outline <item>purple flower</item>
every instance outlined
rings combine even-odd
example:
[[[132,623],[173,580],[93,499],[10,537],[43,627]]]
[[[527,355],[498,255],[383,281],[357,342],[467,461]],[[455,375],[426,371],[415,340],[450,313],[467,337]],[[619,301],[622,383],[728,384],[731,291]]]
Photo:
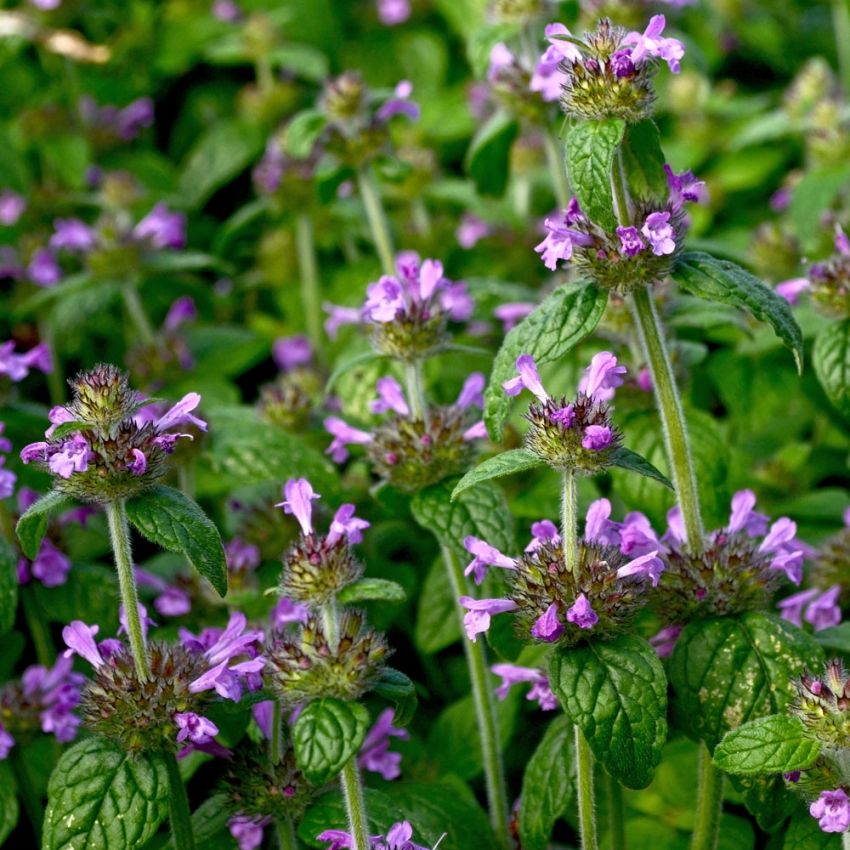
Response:
[[[285,372],[290,371],[297,367],[309,364],[313,355],[312,345],[308,337],[304,335],[297,335],[281,338],[275,341],[272,351],[273,358],[279,369]]]
[[[560,542],[560,537],[557,527],[549,520],[541,520],[533,523],[531,527],[532,539],[525,549],[526,553],[535,551],[545,544],[548,543],[556,544]]]
[[[548,607],[544,613],[536,620],[531,630],[532,637],[548,642],[552,642],[556,640],[563,634],[565,627],[561,622],[559,618],[559,608],[557,602],[553,602]],[[569,612],[567,616],[569,620]]]
[[[650,578],[653,587],[657,586],[662,572],[664,571],[664,564],[657,556],[657,551],[653,551],[646,554],[641,555],[617,569],[617,577],[622,578],[635,575]]]
[[[133,101],[118,112],[115,121],[117,134],[123,141],[129,141],[137,137],[142,129],[152,126],[154,122],[154,104],[152,99],[148,97],[142,97]]]
[[[682,626],[674,625],[663,628],[650,638],[649,642],[655,649],[658,656],[663,658],[671,656],[677,640],[682,630]]]
[[[838,833],[845,833],[850,827],[850,799],[842,787],[832,791],[822,791],[818,799],[810,805],[809,811],[812,817],[818,820],[820,828],[823,832]]]
[[[840,224],[836,223],[835,226],[834,240],[835,250],[839,253],[845,255],[850,254],[850,240],[844,232]]]
[[[610,65],[615,74],[619,78],[624,78],[631,77],[635,72],[635,66],[632,60],[630,50],[618,50],[610,57]]]
[[[834,585],[828,590],[824,592],[814,588],[794,594],[782,600],[778,604],[782,618],[787,620],[802,628],[804,619],[813,626],[815,631],[838,625],[841,621],[841,610],[838,601],[841,589],[840,585]]]
[[[373,413],[380,414],[391,410],[401,416],[407,417],[411,414],[401,386],[397,380],[391,377],[381,377],[376,384],[378,398],[372,401],[370,406]]]
[[[140,449],[132,448],[133,460],[127,464],[127,469],[133,474],[138,476],[144,474],[147,469],[147,459],[145,455]]]
[[[642,239],[638,230],[632,226],[624,227],[620,226],[615,230],[621,241],[620,253],[627,257],[631,257],[635,256],[645,249],[646,245]]]
[[[500,305],[493,310],[493,315],[503,323],[503,329],[505,333],[511,330],[517,323],[523,319],[533,311],[537,305],[530,302],[513,302]]]
[[[665,15],[655,15],[651,19],[643,34],[633,31],[627,34],[622,41],[622,45],[634,45],[630,57],[632,62],[636,65],[649,58],[660,58],[667,62],[668,66],[673,73],[680,73],[680,61],[684,55],[684,45],[677,39],[660,37],[666,25]]]
[[[544,222],[547,234],[543,241],[538,244],[534,250],[540,254],[546,268],[552,271],[556,270],[559,260],[567,261],[571,259],[574,246],[587,247],[593,245],[593,239],[588,235],[575,230],[569,226],[575,221],[575,215],[569,209],[560,213],[558,218],[546,218]]]
[[[167,333],[175,333],[184,323],[194,321],[197,317],[197,309],[193,299],[189,296],[184,296],[175,300],[169,309],[164,321],[163,327]]]
[[[6,759],[15,743],[15,740],[0,721],[0,760]]]
[[[486,378],[481,372],[473,372],[466,379],[455,403],[456,407],[463,409],[473,406],[483,408],[484,404],[483,391],[486,384]]]
[[[502,383],[503,388],[508,396],[517,396],[523,389],[527,389],[535,395],[540,401],[545,403],[548,399],[548,395],[542,384],[534,359],[531,355],[524,354],[517,357],[516,364],[518,376]]]
[[[391,738],[395,737],[405,741],[410,737],[406,729],[395,727],[392,722],[394,713],[393,708],[387,708],[379,716],[377,720],[367,734],[361,747],[358,759],[358,765],[363,769],[380,774],[384,780],[390,781],[399,777],[401,773],[401,754],[390,751]]]
[[[646,219],[641,231],[649,242],[654,255],[660,256],[672,254],[675,250],[675,234],[670,224],[670,212],[657,212],[649,214]]]
[[[562,85],[565,79],[565,75],[561,70],[561,62],[571,63],[581,61],[581,53],[575,45],[559,36],[571,36],[570,32],[563,24],[554,23],[546,26],[544,33],[549,46],[537,62],[530,84],[531,91],[539,92],[543,100],[549,102],[555,101],[560,97]]]
[[[591,503],[587,510],[584,536],[587,543],[598,543],[603,545],[620,546],[619,524],[610,520],[612,508],[610,501],[604,497]]]
[[[88,661],[93,667],[98,668],[103,665],[105,661],[94,638],[99,630],[99,625],[89,626],[80,620],[74,620],[69,625],[64,627],[62,633],[63,640],[68,648],[63,654],[65,658],[70,658],[71,655],[76,654]]]
[[[495,690],[499,699],[505,699],[513,685],[521,683],[531,683],[532,687],[527,696],[528,700],[538,702],[540,708],[545,711],[554,710],[557,706],[557,701],[552,692],[546,676],[541,670],[504,663],[491,666],[491,671],[502,679],[500,686]]]
[[[74,472],[83,472],[87,469],[90,450],[88,442],[79,434],[75,434],[61,444],[56,451],[52,450],[47,462],[49,470],[63,479],[69,479]],[[27,462],[22,451],[22,459]],[[25,447],[24,451],[31,447]]]
[[[615,389],[624,383],[622,376],[627,373],[627,367],[618,364],[617,357],[610,352],[604,351],[594,355],[579,384],[579,391],[585,393],[594,401],[609,401],[613,398]]]
[[[600,451],[608,447],[613,440],[613,431],[608,426],[590,425],[584,429],[584,433],[581,444],[583,448],[592,451]]]
[[[464,538],[464,546],[474,557],[464,570],[464,576],[472,574],[476,584],[480,585],[485,578],[487,566],[495,566],[507,569],[516,569],[516,564],[514,560],[506,556],[484,541],[471,535]]]
[[[492,228],[487,222],[471,213],[463,213],[455,235],[459,245],[466,250],[470,250],[482,239],[488,236],[492,233]]]
[[[795,538],[797,529],[796,523],[786,517],[782,517],[771,525],[769,532],[759,547],[759,551],[772,554],[771,568],[784,571],[790,580],[798,586],[802,579],[803,552],[799,547]]]
[[[256,545],[245,542],[241,538],[235,537],[225,546],[225,554],[229,570],[234,573],[245,573],[254,571],[259,565],[261,561],[260,550]]]
[[[156,611],[162,616],[175,617],[184,615],[191,610],[191,599],[187,592],[175,585],[171,585],[159,576],[137,567],[135,573],[139,585],[154,588],[159,595],[155,599],[153,604]]]
[[[583,629],[591,629],[598,621],[598,617],[592,608],[584,593],[580,593],[574,603],[566,612],[566,618],[569,622],[574,624]]]
[[[80,219],[72,218],[70,219],[55,219],[54,224],[54,232],[49,241],[49,246],[54,250],[64,250],[72,252],[89,252],[96,246],[96,237],[94,231]]]
[[[49,249],[42,248],[34,252],[27,268],[27,275],[32,282],[43,287],[51,287],[57,284],[62,278],[62,271],[53,254]]]
[[[17,478],[16,474],[10,470],[3,468],[5,461],[5,457],[0,457],[0,499],[5,499],[10,497],[14,494],[14,489]]]
[[[43,583],[45,587],[53,587],[62,585],[66,583],[68,573],[71,568],[71,561],[65,554],[55,547],[49,539],[45,538],[42,542],[38,552],[30,567],[32,575]]]
[[[0,224],[7,226],[12,226],[16,224],[25,210],[27,205],[25,199],[20,195],[13,191],[7,189],[0,192]]]
[[[180,213],[172,212],[164,203],[160,202],[142,219],[137,223],[133,230],[133,235],[136,240],[149,242],[154,249],[182,249],[186,242],[186,217]]]
[[[492,47],[490,52],[487,78],[490,83],[495,82],[502,73],[513,65],[515,61],[514,55],[504,42],[499,42]]]
[[[396,85],[392,96],[377,110],[376,117],[378,121],[386,122],[395,116],[401,114],[407,116],[410,120],[415,121],[420,117],[420,106],[415,102],[410,100],[413,88],[412,83],[406,79]]]
[[[312,521],[312,501],[321,498],[313,489],[310,483],[304,478],[298,479],[289,479],[284,486],[283,494],[286,500],[274,506],[283,508],[285,513],[294,516],[299,524],[305,537],[313,534]]]
[[[488,437],[486,425],[483,420],[480,420],[463,432],[463,436],[464,441],[469,441],[481,439],[485,439]]]
[[[731,513],[727,531],[733,533],[743,530],[751,537],[763,536],[767,533],[769,518],[765,515],[754,511],[756,497],[752,490],[743,490],[735,493],[731,501]]]
[[[333,546],[341,538],[346,537],[349,544],[356,544],[362,541],[362,531],[370,527],[370,523],[355,516],[356,505],[350,504],[343,504],[338,509],[331,523],[329,532],[326,539],[328,545]]]
[[[670,165],[665,163],[664,167],[670,192],[671,201],[675,210],[680,210],[684,202],[701,203],[706,202],[707,194],[704,181],[697,180],[691,170],[687,170],[678,175],[674,173]]]
[[[347,324],[360,324],[362,317],[361,310],[356,308],[350,308],[337,306],[327,302],[323,304],[323,308],[329,315],[324,324],[326,332],[331,339],[336,339],[340,327]]]
[[[61,4],[62,0],[29,0],[30,4],[43,11],[51,11],[57,9]]]
[[[634,556],[646,554],[651,551],[660,549],[661,545],[655,532],[646,516],[639,512],[631,512],[625,516],[622,524],[619,528],[621,554],[629,556]]]
[[[477,600],[463,595],[458,601],[468,611],[464,617],[464,628],[468,638],[475,642],[478,634],[485,632],[489,629],[492,615],[514,611],[518,609],[517,604],[511,600],[496,598]]]
[[[376,283],[370,284],[367,288],[367,299],[364,306],[364,315],[373,321],[381,323],[392,322],[405,305],[404,293],[401,285],[396,278],[384,275]]]
[[[270,617],[270,621],[274,630],[282,630],[289,624],[294,622],[305,623],[309,616],[309,609],[305,606],[292,600],[287,597],[281,597],[272,610]]]
[[[377,11],[380,22],[387,26],[395,26],[403,23],[407,21],[411,14],[411,6],[409,0],[376,0]]]
[[[801,295],[805,292],[811,290],[811,282],[806,278],[793,278],[780,283],[775,287],[775,291],[791,305],[794,306],[798,304]]]
[[[203,432],[207,430],[207,423],[190,413],[201,403],[201,396],[197,393],[189,392],[167,412],[153,423],[156,431],[161,433],[167,429],[178,425],[189,424],[193,425]]]
[[[262,817],[254,816],[238,815],[228,819],[228,829],[231,835],[237,843],[239,850],[256,850],[263,844],[264,830],[271,822],[271,816]]]
[[[189,741],[194,744],[202,744],[209,743],[219,732],[218,727],[210,720],[193,712],[179,712],[174,715],[174,720],[179,730],[176,737],[177,742]]]
[[[214,16],[219,20],[225,23],[236,23],[240,21],[242,17],[242,12],[238,4],[233,0],[214,0],[212,11]],[[245,848],[240,845],[240,850],[250,850],[250,848]]]
[[[344,462],[349,455],[346,444],[353,444],[364,445],[372,442],[373,438],[370,433],[352,427],[337,417],[329,417],[324,420],[324,427],[334,438],[326,452],[338,463]]]

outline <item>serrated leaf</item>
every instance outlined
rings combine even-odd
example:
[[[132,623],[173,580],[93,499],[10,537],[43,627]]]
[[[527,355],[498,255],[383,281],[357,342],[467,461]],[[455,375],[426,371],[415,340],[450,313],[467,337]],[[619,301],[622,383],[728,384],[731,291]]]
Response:
[[[0,536],[0,637],[9,632],[15,623],[18,599],[18,584],[17,565],[18,557],[14,547]]]
[[[672,490],[673,486],[667,477],[662,474],[653,464],[639,454],[625,447],[619,447],[611,457],[611,463],[615,466],[632,471],[657,481]]]
[[[797,798],[787,790],[785,780],[781,775],[756,775],[754,776],[729,776],[730,783],[741,795],[748,811],[754,816],[759,827],[766,832],[775,832],[787,819],[797,805]]]
[[[385,667],[380,677],[373,687],[374,693],[393,702],[396,706],[392,722],[401,726],[407,726],[412,719],[418,704],[418,699],[415,686],[411,679],[405,674],[391,667]]]
[[[539,366],[559,359],[595,329],[601,319],[608,301],[608,293],[591,284],[577,282],[567,284],[557,289],[530,314],[507,334],[495,358],[485,394],[484,417],[490,437],[495,441],[501,440],[504,422],[510,409],[510,399],[503,390],[502,383],[514,375],[516,359],[520,354],[531,354]]]
[[[614,778],[629,788],[644,788],[651,782],[667,735],[667,682],[664,670],[653,648],[643,639],[633,635],[623,635],[610,642],[594,642],[555,652],[550,660],[549,677],[550,685],[567,715],[582,731],[596,758]]]
[[[385,579],[368,577],[360,579],[345,587],[336,595],[339,602],[346,605],[364,601],[377,600],[392,602],[403,602],[406,598],[406,593],[403,587],[396,582]]]
[[[221,597],[227,593],[227,567],[222,541],[216,526],[194,501],[175,489],[159,484],[126,502],[127,516],[130,522],[144,537],[170,551],[183,554],[200,574],[207,579]]]
[[[362,705],[330,698],[312,701],[300,714],[293,729],[293,743],[298,766],[308,779],[316,785],[321,785],[333,779],[348,761],[357,754],[364,740],[369,722],[368,712]]]
[[[64,753],[50,777],[44,825],[43,850],[78,850],[82,848],[97,848],[101,850],[130,850],[141,847],[154,835],[168,812],[168,778],[162,757],[155,754],[128,755],[106,740],[99,738],[87,738],[77,743]]]
[[[573,767],[573,728],[566,715],[559,715],[550,724],[525,769],[518,813],[519,836],[524,850],[548,850],[552,831],[558,818],[567,812],[575,795]]]
[[[621,119],[608,119],[600,121],[580,121],[571,128],[566,138],[566,152],[567,172],[570,184],[583,212],[594,222],[607,230],[613,230],[617,224],[613,203],[611,180],[613,158],[624,134],[625,122]]]
[[[16,531],[22,551],[30,560],[34,559],[37,555],[51,516],[73,504],[69,498],[57,490],[51,490],[28,508],[20,517],[16,526]]]
[[[662,149],[658,127],[652,119],[646,119],[627,126],[621,147],[624,168],[629,189],[632,196],[640,199],[663,198],[670,194],[665,169],[665,157]]]
[[[456,499],[461,493],[485,481],[513,474],[540,466],[545,464],[539,457],[527,449],[522,448],[505,451],[487,460],[465,474],[457,484],[451,495],[452,500]]]
[[[417,604],[417,613],[414,631],[414,641],[418,649],[427,655],[441,651],[461,639],[462,631],[457,602],[452,593],[451,586],[447,579],[445,566],[441,558],[434,562],[426,575]]]
[[[479,128],[472,140],[465,159],[465,168],[473,181],[479,194],[499,197],[504,193],[510,173],[510,154],[513,143],[519,132],[519,125],[516,119],[506,112],[497,111]]]
[[[703,252],[686,252],[677,262],[672,275],[682,288],[696,296],[746,309],[757,319],[770,324],[777,336],[793,353],[798,371],[802,371],[803,355],[802,332],[787,301],[749,272],[734,263],[719,259]]]
[[[850,418],[850,320],[845,320],[827,325],[816,337],[812,353],[813,366],[819,382],[833,406],[844,416]]]
[[[810,815],[802,806],[792,818],[785,834],[781,850],[842,850],[842,838],[840,834],[822,832],[817,820]]]
[[[304,159],[310,156],[317,140],[326,126],[327,118],[323,113],[315,109],[306,109],[296,114],[286,126],[284,145],[286,153],[297,159]]]
[[[802,723],[797,717],[786,715],[773,715],[751,721],[727,733],[714,750],[714,763],[727,773],[743,776],[761,774],[775,774],[805,769],[811,766],[820,753],[820,742],[807,736]]]
[[[668,674],[674,690],[673,714],[681,728],[694,740],[703,740],[712,751],[727,732],[754,718],[784,713],[796,693],[791,680],[805,669],[817,669],[823,664],[823,652],[812,637],[779,618],[759,612],[749,612],[736,617],[710,619],[691,623],[681,633],[669,663]]]

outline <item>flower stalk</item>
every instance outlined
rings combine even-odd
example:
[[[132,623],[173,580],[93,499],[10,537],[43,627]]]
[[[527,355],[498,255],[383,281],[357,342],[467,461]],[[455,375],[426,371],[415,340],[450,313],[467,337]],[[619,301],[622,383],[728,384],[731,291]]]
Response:
[[[563,541],[565,565],[578,578],[577,574],[579,561],[578,554],[577,527],[577,494],[576,475],[574,470],[568,469],[563,472],[562,503],[561,536]]]
[[[714,767],[711,754],[705,744],[701,742],[699,749],[697,806],[691,845],[692,850],[713,850],[717,847],[723,800],[723,788],[724,778],[723,773]]]
[[[195,850],[195,841],[192,828],[190,808],[186,791],[179,769],[176,757],[173,753],[166,753],[164,757],[169,783],[169,804],[171,831],[175,850]]]
[[[122,295],[126,310],[141,342],[146,346],[153,346],[156,341],[155,333],[139,296],[135,282],[131,281],[122,288]]]
[[[582,850],[597,850],[598,846],[594,800],[594,764],[592,752],[579,727],[575,727],[575,742],[578,796],[578,816]]]
[[[607,797],[609,832],[609,850],[626,850],[626,839],[624,813],[623,789],[620,783],[613,777],[606,773],[605,778]]]
[[[373,173],[367,169],[361,169],[357,177],[359,192],[364,205],[366,214],[376,251],[380,260],[384,275],[394,275],[395,267],[393,243],[387,219]]]
[[[353,756],[343,767],[340,778],[348,818],[349,830],[353,843],[352,850],[370,850],[369,832],[362,783],[356,760]]]
[[[309,213],[301,212],[296,217],[296,244],[301,290],[301,298],[305,316],[307,332],[317,356],[321,359],[323,342],[320,285],[315,245],[313,223]]]

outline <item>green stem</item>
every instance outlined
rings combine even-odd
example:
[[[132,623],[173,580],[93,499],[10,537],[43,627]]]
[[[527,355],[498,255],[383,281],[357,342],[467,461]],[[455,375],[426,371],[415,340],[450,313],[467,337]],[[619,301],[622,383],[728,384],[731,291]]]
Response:
[[[578,804],[578,816],[582,850],[598,850],[594,803],[594,763],[592,753],[579,727],[575,727],[575,740]]]
[[[155,346],[156,337],[152,326],[140,299],[135,283],[130,283],[122,288],[122,296],[129,316],[142,343],[147,346]]]
[[[355,755],[344,766],[340,775],[340,780],[348,816],[349,832],[354,843],[351,850],[370,850],[369,832],[364,799],[363,790]]]
[[[119,587],[126,618],[128,635],[138,678],[142,683],[150,679],[150,670],[144,636],[138,609],[138,600],[125,507],[123,500],[118,500],[106,504],[106,510],[110,535],[119,581]]]
[[[276,828],[278,840],[279,850],[298,850],[299,844],[292,821],[287,818],[276,820]]]
[[[494,692],[490,679],[485,648],[482,641],[474,642],[465,639],[464,644],[482,749],[489,812],[492,826],[501,847],[509,846],[507,831],[509,819],[509,810],[506,784],[502,764],[501,744],[499,735]],[[469,593],[468,584],[461,565],[453,551],[442,545],[442,553],[453,595],[456,599]],[[458,615],[462,623],[462,610],[458,607]]]
[[[261,55],[255,59],[255,74],[258,86],[261,92],[265,94],[274,88],[275,82],[273,69],[271,63],[266,55]]]
[[[56,659],[56,654],[49,628],[45,620],[43,611],[31,587],[20,587],[20,598],[28,630],[34,645],[38,662],[42,666],[51,667]]]
[[[393,242],[384,208],[371,170],[363,168],[359,171],[357,176],[360,195],[364,205],[367,218],[376,250],[380,259],[384,275],[395,275],[395,266]]]
[[[275,699],[273,703],[273,710],[271,723],[270,754],[270,761],[273,766],[278,764],[281,760],[283,755],[282,714],[282,707],[279,700]]]
[[[323,344],[320,287],[312,218],[308,212],[300,212],[296,219],[296,244],[301,285],[301,295],[305,316],[307,332],[318,358],[320,358]]]
[[[717,847],[723,802],[723,790],[724,774],[713,766],[711,754],[702,742],[699,749],[697,801],[694,829],[691,844],[691,850],[713,850]]]
[[[549,171],[552,181],[552,188],[559,207],[564,210],[568,206],[571,195],[568,182],[563,158],[560,154],[556,140],[552,131],[547,129],[543,134],[543,144]]]
[[[48,391],[52,405],[60,405],[64,400],[64,387],[62,379],[63,371],[62,364],[55,343],[55,336],[49,322],[42,320],[39,324],[39,337],[49,350],[52,367],[47,376]]]
[[[608,807],[609,831],[609,850],[625,850],[626,844],[623,791],[622,787],[618,781],[606,773],[605,777]]]
[[[408,399],[413,419],[425,421],[427,426],[427,404],[425,399],[424,384],[422,372],[422,360],[405,361],[405,379]]]
[[[195,850],[195,841],[192,828],[191,815],[186,789],[180,773],[176,758],[173,753],[165,753],[164,758],[168,776],[169,790],[169,803],[171,832],[175,850]]]
[[[24,753],[17,744],[10,750],[9,761],[18,791],[18,795],[22,801],[37,841],[38,846],[41,846],[42,827],[44,819],[44,809],[41,797],[35,790]]]
[[[411,215],[414,227],[418,234],[424,237],[428,237],[431,232],[431,220],[430,215],[422,197],[420,196],[414,198],[411,203]]]
[[[561,535],[564,555],[565,565],[578,578],[579,559],[578,554],[577,511],[577,490],[575,473],[571,470],[565,470],[563,474],[562,497],[562,508]]]
[[[850,850],[850,832],[845,832],[842,837],[842,846],[843,850]]]
[[[832,7],[833,25],[840,77],[845,95],[850,95],[850,8],[847,0],[833,0]]]

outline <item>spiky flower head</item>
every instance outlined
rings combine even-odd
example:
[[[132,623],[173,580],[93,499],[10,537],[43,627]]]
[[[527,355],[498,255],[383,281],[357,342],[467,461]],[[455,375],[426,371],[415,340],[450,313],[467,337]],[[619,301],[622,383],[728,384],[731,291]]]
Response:
[[[202,431],[206,430],[207,424],[192,413],[202,398],[196,393],[189,393],[164,414],[157,416],[151,400],[147,400],[128,386],[126,376],[112,365],[99,365],[89,372],[81,373],[70,382],[75,396],[69,405],[53,407],[48,415],[51,425],[45,433],[45,441],[26,445],[20,454],[24,463],[34,462],[53,474],[56,488],[82,501],[101,503],[130,497],[157,482],[167,472],[167,456],[173,452],[177,440],[184,437],[192,440],[192,434],[175,432],[170,429],[189,424]]]
[[[828,662],[822,674],[816,677],[807,673],[796,682],[797,696],[792,708],[793,713],[800,718],[811,736],[822,742],[824,746],[832,749],[845,750],[850,756],[850,677],[844,664],[838,658]]]
[[[839,602],[843,605],[850,601],[850,508],[844,515],[845,526],[838,532],[825,540],[819,547],[813,561],[811,573],[811,580],[813,585],[825,591],[837,586],[839,590]]]
[[[260,417],[266,421],[288,431],[300,431],[308,426],[311,414],[317,405],[317,399],[321,398],[323,384],[319,375],[316,371],[306,368],[297,368],[279,375],[275,381],[261,387],[257,407]]]
[[[825,260],[814,263],[809,269],[807,277],[794,279],[784,282],[777,287],[777,291],[793,305],[803,292],[808,292],[819,311],[832,318],[841,319],[850,317],[850,240],[840,226],[836,223],[834,237],[835,253]]]

